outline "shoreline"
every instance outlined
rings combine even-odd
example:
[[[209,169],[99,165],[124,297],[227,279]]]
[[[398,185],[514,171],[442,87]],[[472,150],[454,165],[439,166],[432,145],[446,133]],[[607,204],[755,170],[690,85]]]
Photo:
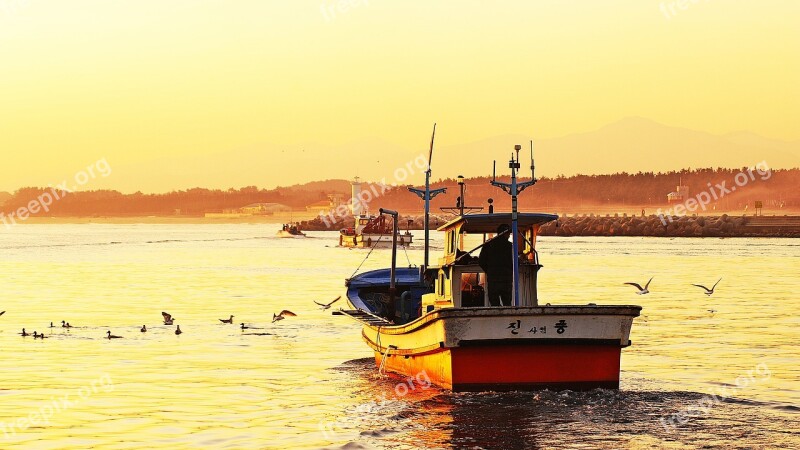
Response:
[[[630,236],[653,237],[800,237],[800,215],[792,216],[731,216],[724,214],[717,216],[643,216],[613,215],[578,214],[571,216],[565,215],[556,221],[543,224],[540,230],[540,236]],[[318,218],[308,221],[300,222],[301,229],[308,231],[338,230],[352,224],[352,218],[346,218],[334,224],[327,224]],[[423,216],[407,215],[400,217],[400,230],[423,230]],[[452,219],[452,217],[443,217],[431,215],[431,228],[434,229]]]
[[[800,237],[800,215],[788,216],[731,216],[724,214],[717,216],[685,216],[679,217],[608,215],[586,214],[560,217],[558,221],[545,224],[540,229],[540,236],[562,236],[566,237],[601,236],[683,237]],[[336,231],[352,224],[352,218],[347,218],[329,226],[316,217],[310,221],[287,215],[230,217],[172,216],[33,217],[21,221],[17,221],[15,225],[121,224],[151,224],[174,225],[199,224],[230,224],[277,225],[291,221],[298,221],[303,231]],[[422,216],[406,215],[400,217],[401,231],[408,229],[415,231],[422,230]],[[431,228],[435,229],[452,218],[431,215]],[[0,229],[14,228],[13,222],[0,223]]]

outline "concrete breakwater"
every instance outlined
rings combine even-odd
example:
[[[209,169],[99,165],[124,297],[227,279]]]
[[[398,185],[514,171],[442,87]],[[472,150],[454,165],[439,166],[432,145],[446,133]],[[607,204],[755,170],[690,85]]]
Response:
[[[800,237],[800,216],[689,216],[673,217],[652,215],[646,216],[606,215],[578,215],[560,217],[558,221],[543,225],[540,231],[542,236],[642,236],[665,237]],[[301,223],[301,229],[311,231],[330,231],[352,226],[352,218],[346,218],[341,222],[328,226],[319,218]],[[420,216],[400,216],[400,229],[420,230],[424,219]],[[449,221],[450,217],[431,216],[431,229]]]
[[[747,216],[689,216],[673,217],[652,215],[643,217],[639,216],[593,216],[562,217],[556,222],[542,225],[541,234],[547,236],[643,236],[666,237],[800,237],[800,217],[778,216],[761,217]]]

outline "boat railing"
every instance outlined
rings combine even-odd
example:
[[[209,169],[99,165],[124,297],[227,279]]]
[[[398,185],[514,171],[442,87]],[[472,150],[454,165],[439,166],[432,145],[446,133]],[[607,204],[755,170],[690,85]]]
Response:
[[[363,309],[359,309],[349,310],[341,309],[332,312],[332,315],[343,315],[364,324],[375,326],[388,326],[394,324],[385,318],[371,313]]]

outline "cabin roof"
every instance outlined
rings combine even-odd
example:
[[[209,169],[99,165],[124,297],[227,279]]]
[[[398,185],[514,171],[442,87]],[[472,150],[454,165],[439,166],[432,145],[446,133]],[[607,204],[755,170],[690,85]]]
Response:
[[[456,218],[438,228],[438,231],[445,231],[454,228],[463,223],[462,232],[473,233],[495,233],[498,226],[504,223],[510,225],[512,220],[510,211],[506,213],[480,214],[471,214]],[[518,226],[524,228],[549,222],[558,219],[558,216],[554,214],[534,213],[518,213]]]

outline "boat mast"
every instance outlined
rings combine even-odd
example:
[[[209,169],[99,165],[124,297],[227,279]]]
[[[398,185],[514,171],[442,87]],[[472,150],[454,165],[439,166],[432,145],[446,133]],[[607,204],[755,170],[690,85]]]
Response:
[[[517,182],[517,172],[520,168],[519,157],[519,152],[521,149],[521,145],[515,145],[516,159],[513,153],[509,162],[509,167],[511,170],[511,183],[504,183],[496,181],[496,160],[494,164],[492,185],[500,188],[512,197],[512,223],[511,228],[513,249],[512,254],[514,302],[515,307],[520,306],[519,283],[518,228],[518,206],[517,197],[523,190],[535,184],[537,180],[535,179],[533,153],[533,145],[531,140],[531,180],[524,182]]]
[[[465,179],[463,175],[459,175],[457,178],[457,182],[459,186],[460,190],[460,195],[457,200],[455,207],[441,207],[440,209],[443,211],[448,212],[459,215],[461,218],[466,214],[464,213],[469,213],[483,210],[483,207],[479,206],[466,206],[465,193]]]
[[[435,134],[436,128],[436,124],[434,124],[430,145],[428,167],[425,173],[425,187],[424,191],[410,186],[408,188],[409,191],[417,195],[424,200],[424,264],[422,274],[429,267],[429,226],[430,204],[430,200],[434,198],[438,194],[446,192],[446,188],[442,188],[431,190],[430,187],[431,165]]]
[[[394,322],[396,315],[396,300],[395,302],[396,286],[395,282],[396,274],[397,235],[399,231],[398,228],[398,212],[396,211],[380,208],[379,212],[381,215],[390,215],[393,217],[392,244],[392,250],[390,274],[389,301],[389,311],[387,316],[388,320]]]

